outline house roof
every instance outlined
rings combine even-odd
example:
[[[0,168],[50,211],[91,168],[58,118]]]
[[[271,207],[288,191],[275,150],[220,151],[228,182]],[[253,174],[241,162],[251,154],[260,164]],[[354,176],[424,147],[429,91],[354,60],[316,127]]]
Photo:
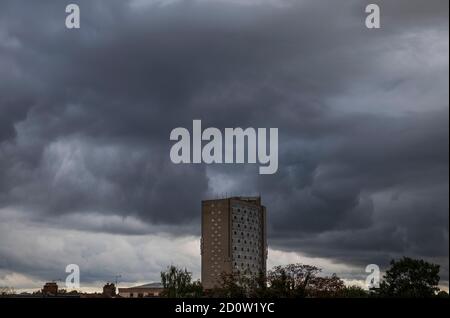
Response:
[[[152,282],[154,283],[150,283],[142,285],[130,287],[127,289],[147,289],[145,288],[152,289],[162,289],[164,288],[162,284],[159,282]],[[122,290],[128,288],[119,288]]]

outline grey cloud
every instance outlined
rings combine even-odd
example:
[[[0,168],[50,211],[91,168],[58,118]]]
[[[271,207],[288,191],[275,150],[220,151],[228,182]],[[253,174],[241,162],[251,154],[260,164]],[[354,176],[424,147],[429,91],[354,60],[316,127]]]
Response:
[[[321,1],[283,2],[284,7],[262,3],[251,5],[189,1],[160,6],[154,5],[133,9],[127,1],[78,1],[82,8],[82,27],[80,31],[67,31],[63,25],[65,1],[41,1],[37,4],[21,1],[1,1],[0,10],[0,207],[26,210],[30,219],[62,227],[125,234],[155,233],[163,230],[181,235],[198,234],[200,200],[220,192],[261,194],[269,212],[271,244],[278,248],[357,264],[377,262],[386,265],[388,258],[405,255],[435,259],[448,268],[448,159],[448,1],[381,1],[383,29],[371,32],[363,26],[365,1]],[[169,133],[172,128],[191,125],[193,119],[202,119],[205,126],[226,127],[280,127],[280,169],[275,176],[259,176],[253,166],[174,166],[169,161]],[[144,223],[136,227],[115,223],[87,226],[69,221],[72,215],[91,217],[95,215],[134,219]]]

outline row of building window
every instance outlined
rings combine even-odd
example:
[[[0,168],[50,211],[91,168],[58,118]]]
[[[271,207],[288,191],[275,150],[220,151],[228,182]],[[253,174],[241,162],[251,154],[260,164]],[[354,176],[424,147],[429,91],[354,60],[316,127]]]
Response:
[[[234,270],[239,270],[239,269],[244,271],[251,272],[256,271],[254,272],[259,272],[260,268],[261,268],[260,265],[250,264],[245,264],[247,263],[242,264],[238,262],[237,265],[234,266]]]
[[[238,239],[237,240],[233,239],[232,242],[242,243],[245,244],[249,244],[251,246],[257,246],[257,245],[256,241],[250,240],[246,241],[248,240],[244,240]]]
[[[235,213],[236,211],[241,214],[241,212],[246,215],[247,215],[248,212],[248,215],[253,216],[257,216],[257,211],[253,210],[248,210],[244,208],[244,209],[234,207],[233,209]]]
[[[257,231],[258,229],[258,227],[251,226],[247,226],[246,224],[237,223],[233,223],[233,227],[236,228],[236,227],[240,229],[241,228],[248,229],[253,231]]]
[[[254,268],[258,266],[255,264],[244,263],[240,263],[240,266],[243,267],[247,266],[248,267],[252,267]],[[238,262],[234,262],[234,266],[237,267],[239,266],[239,263]]]
[[[251,256],[243,255],[243,259],[256,260],[257,260],[257,257],[253,256]],[[239,254],[237,254],[237,258],[240,259],[241,259],[241,255]]]
[[[259,219],[255,218],[251,218],[251,219],[247,217],[245,220],[245,218],[241,216],[240,218],[236,215],[234,215],[233,218],[233,220],[237,221],[238,219],[243,222],[246,221],[249,223],[258,224]]]
[[[250,251],[250,248],[247,248],[246,251],[249,252],[255,253],[256,251],[257,253],[260,251],[253,249]],[[244,249],[246,248],[242,247],[239,249],[243,252],[246,250]],[[238,248],[236,245],[234,248],[235,252],[236,250],[237,252]]]
[[[236,231],[233,232],[233,233],[235,236],[240,235],[242,239],[245,235],[248,237],[255,238],[259,238],[259,235],[252,233],[247,232],[243,233],[245,232],[240,232],[240,233]]]

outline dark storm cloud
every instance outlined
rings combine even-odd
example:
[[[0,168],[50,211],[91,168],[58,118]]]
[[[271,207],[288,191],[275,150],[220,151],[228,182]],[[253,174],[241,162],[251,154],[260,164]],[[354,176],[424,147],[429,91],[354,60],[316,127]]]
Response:
[[[277,248],[359,264],[376,263],[385,264],[389,258],[405,255],[435,259],[448,266],[448,1],[378,1],[382,9],[382,30],[367,30],[364,26],[365,1],[287,1],[275,6],[264,1],[251,5],[188,1],[164,5],[145,5],[140,1],[78,1],[82,10],[82,28],[78,31],[64,29],[66,1],[1,1],[0,9],[0,207],[27,211],[29,217],[50,223],[59,217],[103,215],[136,218],[150,225],[162,226],[181,235],[200,232],[191,225],[199,223],[199,201],[219,191],[238,193],[261,193],[269,211],[271,245]],[[173,166],[169,159],[169,132],[177,126],[190,127],[193,119],[202,119],[205,126],[226,127],[278,127],[280,131],[280,168],[275,176],[259,176],[253,167]],[[124,228],[99,224],[85,229],[117,233],[137,233],[157,231],[153,228]],[[74,227],[72,222],[60,226]]]
[[[271,208],[281,212],[273,217],[274,244],[282,246],[286,244],[286,237],[290,240],[289,246],[300,251],[316,253],[323,248],[322,253],[345,261],[366,262],[370,258],[375,263],[384,264],[392,257],[408,255],[446,258],[448,247],[448,153],[446,149],[448,142],[447,112],[439,112],[431,116],[425,115],[400,120],[372,119],[372,123],[366,122],[366,126],[357,128],[342,141],[328,148],[317,160],[315,165],[310,163],[302,164],[300,160],[293,160],[288,174],[278,181],[268,179],[265,188],[268,193],[272,183],[282,186],[285,200]],[[295,166],[313,166],[312,174],[305,176],[305,171]],[[291,181],[300,179],[310,181],[296,184]],[[285,220],[290,220],[288,226]]]

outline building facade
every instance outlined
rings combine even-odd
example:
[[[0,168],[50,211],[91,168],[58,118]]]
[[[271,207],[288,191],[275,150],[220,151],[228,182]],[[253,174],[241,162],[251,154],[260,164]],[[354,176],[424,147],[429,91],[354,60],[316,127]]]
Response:
[[[116,288],[115,284],[111,283],[108,283],[103,286],[103,291],[102,295],[106,297],[111,298],[116,296]]]
[[[119,292],[118,293],[120,297],[129,298],[137,298],[156,297],[160,297],[160,296],[164,289],[162,284],[160,283],[150,283],[148,284],[126,288],[118,288]]]
[[[42,294],[48,296],[54,296],[58,295],[58,286],[56,282],[47,282],[42,289]]]
[[[202,284],[205,289],[211,289],[218,285],[221,273],[233,273],[257,276],[261,273],[265,275],[266,271],[267,249],[266,218],[266,208],[262,206],[260,197],[232,197],[223,199],[202,201],[202,212],[201,267]]]

